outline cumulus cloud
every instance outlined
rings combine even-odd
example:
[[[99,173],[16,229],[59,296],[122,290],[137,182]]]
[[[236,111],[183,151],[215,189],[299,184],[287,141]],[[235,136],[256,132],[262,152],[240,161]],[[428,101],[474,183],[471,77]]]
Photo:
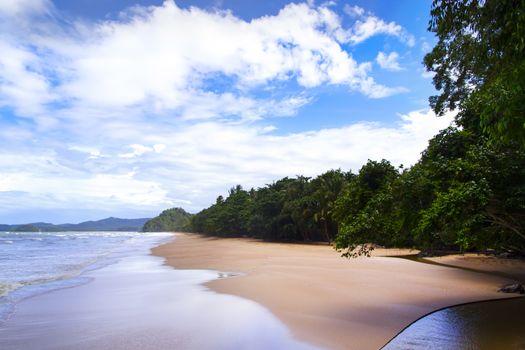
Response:
[[[386,54],[383,52],[379,52],[376,58],[376,60],[380,67],[387,70],[394,71],[398,71],[402,70],[401,65],[400,67],[398,60],[400,55],[396,52],[392,52],[388,54]]]
[[[212,13],[195,8],[184,11],[171,2],[165,2],[163,6],[146,9],[129,15],[129,21],[106,23],[97,29],[98,36],[94,43],[80,53],[80,57],[75,58],[75,76],[72,82],[63,87],[67,93],[92,103],[128,105],[139,103],[152,98],[160,105],[172,108],[178,107],[185,97],[181,91],[200,88],[199,76],[219,73],[234,79],[234,83],[246,86],[265,84],[273,80],[285,80],[295,77],[298,83],[305,87],[314,87],[324,83],[333,83],[353,85],[353,81],[362,79],[365,75],[359,64],[342,49],[336,38],[337,30],[341,29],[336,15],[327,9],[312,9],[305,4],[290,4],[280,11],[278,15],[256,19],[248,23],[227,13]]]
[[[172,1],[166,1],[160,6],[134,7],[122,13],[118,20],[108,20],[95,23],[75,22],[70,26],[60,28],[54,23],[48,25],[54,29],[36,33],[20,32],[15,23],[11,23],[14,39],[1,41],[0,73],[3,78],[0,84],[0,103],[12,107],[21,115],[40,115],[49,110],[49,106],[60,106],[62,111],[84,108],[97,109],[104,114],[111,113],[110,109],[139,108],[160,113],[166,111],[186,118],[235,117],[251,120],[270,115],[292,115],[309,100],[304,96],[275,96],[270,100],[257,98],[249,92],[255,88],[265,87],[280,82],[284,84],[294,82],[307,89],[325,85],[341,85],[375,98],[388,96],[401,90],[378,84],[370,74],[368,62],[357,62],[343,46],[349,42],[357,44],[374,35],[386,34],[405,39],[405,29],[393,22],[387,23],[370,14],[362,15],[351,28],[344,28],[340,16],[327,6],[316,7],[303,3],[286,5],[277,15],[257,18],[248,22],[224,11],[213,11],[196,8],[182,9]],[[35,0],[26,8],[44,11],[49,2]],[[1,5],[9,12],[23,11],[19,5]],[[370,94],[363,84],[384,92],[380,94]],[[211,88],[217,81],[222,87],[220,92]],[[264,109],[268,104],[276,108]]]
[[[355,44],[358,44],[366,40],[375,35],[382,34],[393,36],[398,38],[412,48],[415,44],[415,37],[407,32],[402,26],[394,22],[387,22],[370,13],[365,12],[363,8],[356,6],[345,5],[344,10],[346,14],[353,18],[358,18],[349,32],[349,41]]]

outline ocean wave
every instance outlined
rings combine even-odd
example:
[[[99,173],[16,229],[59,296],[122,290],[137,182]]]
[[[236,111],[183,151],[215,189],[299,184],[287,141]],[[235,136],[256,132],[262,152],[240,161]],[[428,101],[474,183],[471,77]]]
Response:
[[[16,282],[0,282],[0,297],[4,297],[8,295],[11,292],[15,291],[15,290],[24,286],[22,283]]]
[[[76,284],[85,278],[84,273],[98,269],[116,262],[121,258],[161,243],[164,239],[170,237],[170,233],[161,233],[117,232],[101,231],[99,232],[62,232],[58,233],[44,232],[37,233],[5,232],[0,233],[0,244],[5,244],[2,249],[4,254],[0,258],[0,322],[4,317],[6,308],[10,309],[9,305],[27,297],[45,291]]]
[[[0,297],[7,297],[27,287],[32,288],[36,287],[41,288],[45,288],[46,285],[55,285],[55,288],[61,286],[62,282],[78,278],[84,271],[93,269],[95,266],[99,268],[106,265],[101,263],[96,257],[76,264],[68,264],[62,266],[63,270],[54,275],[50,275],[24,279],[16,281],[4,281],[0,282]]]

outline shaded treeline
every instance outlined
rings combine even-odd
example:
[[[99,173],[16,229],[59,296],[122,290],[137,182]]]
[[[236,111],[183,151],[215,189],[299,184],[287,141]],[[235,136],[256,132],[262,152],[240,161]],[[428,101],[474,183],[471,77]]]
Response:
[[[313,179],[302,176],[291,178],[286,177],[262,188],[246,191],[239,185],[231,189],[226,199],[219,195],[214,205],[200,212],[193,217],[191,222],[193,231],[225,237],[238,236],[249,236],[267,240],[288,241],[332,241],[338,233],[338,225],[333,218],[333,210],[336,200],[345,184],[349,182],[353,175],[339,170],[331,170]]]
[[[524,251],[525,245],[524,233],[525,223],[525,153],[517,147],[491,144],[479,133],[464,126],[463,128],[451,127],[442,131],[430,141],[419,162],[409,169],[397,169],[386,160],[368,162],[355,174],[338,170],[331,170],[313,179],[301,176],[294,178],[284,178],[264,187],[247,191],[239,185],[231,189],[226,199],[219,195],[215,204],[193,216],[191,220],[191,231],[223,237],[246,236],[279,241],[335,241],[336,247],[350,254],[367,252],[362,243],[375,243],[387,246],[408,246],[428,250],[439,249],[474,250],[488,249]]]

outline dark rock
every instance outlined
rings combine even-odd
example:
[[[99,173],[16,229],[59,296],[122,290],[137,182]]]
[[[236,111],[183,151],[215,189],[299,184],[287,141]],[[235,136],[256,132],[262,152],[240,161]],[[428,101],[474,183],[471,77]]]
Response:
[[[525,289],[522,284],[516,283],[512,283],[514,284],[509,284],[504,286],[498,290],[498,292],[509,293],[514,293],[525,294]]]

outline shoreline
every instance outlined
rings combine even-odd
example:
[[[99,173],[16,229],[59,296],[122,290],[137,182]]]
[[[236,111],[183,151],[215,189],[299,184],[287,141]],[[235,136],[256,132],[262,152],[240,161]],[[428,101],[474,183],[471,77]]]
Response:
[[[286,326],[267,309],[252,301],[228,295],[210,292],[203,284],[218,277],[217,271],[174,269],[164,264],[165,259],[151,255],[151,248],[165,242],[155,238],[153,242],[142,234],[139,239],[128,239],[122,250],[116,249],[108,256],[112,262],[96,269],[88,269],[82,274],[87,283],[70,287],[63,287],[32,295],[16,303],[16,311],[8,321],[0,324],[0,350],[85,350],[89,349],[106,350],[145,350],[174,349],[183,350],[241,349],[267,350],[267,343],[278,349],[314,350],[313,346],[293,339]],[[227,317],[223,315],[236,315],[236,317]]]
[[[271,243],[242,238],[216,238],[177,233],[173,241],[152,249],[152,255],[165,257],[165,264],[180,269],[206,269],[243,274],[234,278],[224,278],[205,283],[205,286],[216,292],[233,295],[252,300],[267,308],[288,326],[293,336],[300,340],[329,349],[379,349],[407,326],[424,315],[443,308],[471,302],[512,297],[496,292],[500,285],[512,282],[508,279],[434,265],[424,264],[384,256],[385,254],[406,255],[409,250],[376,250],[372,258],[343,259],[330,246]]]

